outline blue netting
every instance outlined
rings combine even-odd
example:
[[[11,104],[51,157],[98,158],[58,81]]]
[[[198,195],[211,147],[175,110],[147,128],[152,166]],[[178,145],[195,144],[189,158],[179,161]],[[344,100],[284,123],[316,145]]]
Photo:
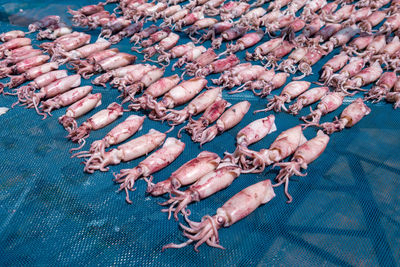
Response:
[[[32,110],[17,107],[0,117],[0,264],[8,266],[49,264],[60,265],[163,265],[167,266],[194,265],[376,265],[392,266],[400,263],[400,167],[399,116],[389,103],[370,105],[372,112],[353,128],[333,135],[325,152],[311,165],[305,178],[293,177],[289,190],[294,198],[293,204],[286,204],[282,188],[276,189],[276,198],[230,228],[220,230],[221,244],[228,249],[222,250],[202,246],[199,253],[195,253],[191,246],[181,249],[161,252],[161,247],[168,243],[185,241],[175,220],[168,220],[158,203],[164,199],[145,196],[145,182],[137,181],[137,191],[131,194],[132,206],[125,203],[123,194],[116,194],[117,186],[112,181],[112,172],[137,165],[143,158],[111,167],[110,173],[85,174],[79,159],[70,159],[69,149],[77,146],[65,139],[66,133],[56,120],[66,109],[53,112],[53,117],[43,120]],[[54,4],[50,0],[35,1],[17,1],[0,4],[0,32],[26,28],[27,23],[50,14],[62,15],[67,22],[66,5],[77,8],[94,2],[69,0],[66,4]],[[268,168],[264,173],[257,175],[242,175],[227,189],[201,202],[190,205],[192,220],[198,221],[205,214],[214,214],[217,208],[240,190],[263,179],[273,179],[279,170]],[[234,151],[236,133],[251,121],[267,114],[249,112],[241,123],[202,147],[222,156],[224,151]],[[182,155],[168,167],[155,175],[155,182],[163,180],[184,163],[202,151],[185,133],[182,139],[187,145]],[[251,147],[256,150],[268,147],[280,132],[299,123],[298,118],[284,113],[276,114],[277,131]],[[245,98],[252,103],[251,111],[264,108],[266,100],[255,97],[249,92],[231,96],[224,92],[224,97],[233,104]],[[118,92],[110,88],[94,87],[94,91],[103,93],[103,107],[116,100]],[[121,119],[106,128],[91,133],[88,143],[101,138],[118,123],[132,113],[126,113]],[[141,134],[153,128],[163,131],[169,129],[166,125],[146,119]],[[305,79],[316,82],[320,68],[329,58],[324,59],[313,68],[315,74]],[[0,96],[0,106],[10,106],[16,98]],[[126,39],[117,45],[122,51],[129,51],[130,45]],[[331,121],[344,107],[324,117],[322,121]],[[315,130],[310,128],[304,132],[308,138],[315,136]],[[95,30],[90,32],[94,39],[100,32]],[[97,109],[78,121],[80,124]],[[306,115],[309,109],[304,109],[298,116]],[[176,136],[179,127],[168,135]],[[169,67],[165,75],[172,74]],[[180,44],[188,40],[181,39]]]

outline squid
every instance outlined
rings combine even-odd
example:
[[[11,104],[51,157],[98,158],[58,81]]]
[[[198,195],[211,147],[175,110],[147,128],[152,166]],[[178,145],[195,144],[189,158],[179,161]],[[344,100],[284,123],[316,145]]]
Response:
[[[307,123],[303,126],[307,126],[306,127],[313,125],[318,125],[320,121],[321,117],[331,112],[332,112],[341,106],[345,95],[343,93],[339,92],[329,92],[324,96],[318,104],[316,109],[314,110],[313,111],[311,107],[310,109],[311,113],[300,118]]]
[[[78,142],[81,146],[75,149],[70,150],[72,151],[77,150],[83,147],[85,143],[85,139],[90,136],[89,135],[92,130],[97,130],[103,128],[113,122],[119,117],[123,115],[123,110],[122,106],[115,102],[112,102],[107,108],[100,111],[95,114],[88,119],[77,128],[69,132],[67,138],[74,142]]]
[[[215,170],[218,166],[221,160],[221,158],[215,153],[207,151],[201,151],[197,156],[197,157],[185,163],[179,168],[174,172],[171,175],[168,179],[154,184],[149,180],[148,185],[146,192],[154,196],[158,196],[162,195],[166,193],[170,193],[174,190],[178,190],[180,187],[192,184],[198,180],[205,175]]]
[[[343,130],[345,127],[349,128],[353,126],[359,122],[362,118],[370,113],[371,109],[367,106],[365,104],[361,98],[357,98],[348,106],[341,112],[340,119],[336,118],[334,122],[329,122],[319,125],[327,134],[331,134],[335,132]]]
[[[307,141],[303,133],[302,127],[299,125],[292,128],[286,130],[279,134],[278,136],[268,149],[261,149],[260,151],[256,151],[248,150],[243,153],[247,158],[245,164],[241,161],[236,162],[241,168],[243,173],[259,173],[263,172],[266,166],[276,163],[284,159],[294,153],[296,149]]]
[[[226,162],[236,164],[240,161],[241,166],[246,166],[246,155],[252,154],[248,147],[248,146],[257,142],[264,138],[267,135],[277,130],[275,123],[275,115],[270,115],[270,116],[256,120],[252,122],[248,125],[239,131],[236,137],[236,142],[237,146],[233,154],[225,153],[225,156],[223,160],[225,164]]]
[[[302,108],[316,102],[326,95],[329,91],[329,87],[317,87],[306,91],[300,95],[297,99],[295,103],[290,106],[289,106],[288,110],[291,114],[296,115],[297,115]]]
[[[56,80],[45,86],[41,88],[39,92],[35,93],[33,92],[29,92],[32,94],[24,96],[26,97],[24,105],[27,105],[28,108],[35,108],[38,114],[41,114],[38,109],[38,106],[41,100],[45,98],[50,98],[66,92],[73,88],[80,86],[81,82],[81,78],[79,74],[75,75],[67,76],[66,77]]]
[[[132,169],[125,169],[121,170],[119,174],[114,174],[114,181],[121,184],[119,190],[120,191],[125,190],[126,194],[126,201],[131,204],[132,202],[129,198],[129,194],[128,190],[133,191],[134,182],[141,177],[145,177],[145,180],[154,173],[164,168],[168,165],[172,163],[183,151],[185,147],[185,144],[177,139],[172,137],[168,137],[162,147],[149,156],[138,164],[138,166]],[[151,183],[152,178],[147,181]]]
[[[364,99],[367,100],[372,101],[373,103],[381,101],[387,94],[395,85],[397,82],[398,78],[395,72],[385,72],[379,79],[376,83],[374,87],[371,88],[367,93]]]
[[[107,133],[105,137],[100,140],[94,141],[91,145],[89,151],[82,151],[75,154],[70,157],[76,157],[80,158],[85,157],[90,157],[94,154],[99,153],[105,153],[105,149],[111,146],[119,144],[126,140],[132,136],[141,129],[145,118],[147,118],[144,116],[130,115],[125,121],[121,123],[114,127],[111,131]]]
[[[163,246],[162,250],[170,248],[181,248],[195,242],[194,250],[198,253],[198,248],[201,244],[205,243],[210,246],[222,249],[225,249],[219,243],[218,230],[223,227],[228,227],[252,213],[256,209],[261,205],[265,204],[275,197],[275,194],[270,180],[264,180],[248,187],[239,192],[226,202],[222,207],[217,209],[216,215],[212,217],[208,215],[204,216],[201,222],[197,223],[189,220],[187,216],[184,217],[190,227],[179,224],[184,231],[184,236],[188,238],[188,240],[181,244],[177,244],[171,243]]]
[[[72,104],[83,98],[89,94],[92,90],[92,86],[81,86],[83,87],[78,87],[59,95],[42,102],[40,109],[42,109],[42,113],[44,117],[43,119],[47,118],[47,114],[51,116],[51,112],[52,110],[61,108]]]
[[[323,152],[325,150],[330,138],[325,134],[321,131],[318,131],[317,136],[309,140],[297,148],[290,162],[283,162],[274,164],[274,167],[278,166],[282,168],[279,173],[275,179],[278,182],[272,186],[275,187],[285,184],[285,194],[288,199],[287,203],[292,203],[292,198],[288,191],[289,179],[292,175],[302,176],[302,177],[307,175],[307,173],[301,173],[301,169],[307,169],[309,164],[318,158]]]
[[[215,102],[210,106],[206,109],[202,116],[196,121],[191,118],[189,119],[189,123],[185,126],[180,129],[178,133],[178,137],[181,138],[181,132],[182,130],[186,130],[192,137],[195,136],[200,136],[209,124],[210,124],[217,120],[225,110],[225,108],[230,106],[230,105],[226,100],[222,99]]]
[[[207,80],[203,78],[193,78],[182,82],[170,90],[166,93],[161,101],[157,103],[154,99],[153,101],[154,107],[153,111],[149,114],[149,118],[154,119],[161,118],[159,117],[165,116],[165,112],[169,109],[181,105],[185,103],[197,95],[207,84]]]
[[[247,101],[243,101],[234,105],[224,112],[221,116],[216,122],[216,124],[210,127],[197,135],[192,135],[192,140],[195,142],[199,142],[201,147],[205,143],[209,142],[214,139],[217,135],[222,133],[232,128],[240,122],[248,111],[250,107],[250,103]]]
[[[86,114],[90,111],[96,107],[97,107],[102,104],[101,103],[102,94],[101,93],[98,93],[94,94],[90,94],[68,107],[65,114],[58,119],[59,123],[69,132],[71,132],[78,128],[77,123],[75,119],[76,119]]]
[[[119,146],[115,149],[110,150],[105,152],[101,151],[97,153],[93,153],[90,157],[84,161],[85,166],[84,169],[85,172],[92,173],[97,170],[104,172],[108,171],[109,169],[108,165],[118,165],[121,161],[128,162],[135,159],[145,155],[149,153],[155,149],[163,143],[166,137],[166,134],[153,129],[152,129],[146,134],[131,140]]]
[[[157,81],[152,84],[144,91],[143,95],[137,98],[130,99],[132,103],[129,105],[129,109],[136,111],[140,109],[153,109],[155,108],[154,104],[157,103],[155,99],[163,95],[173,88],[178,84],[180,80],[179,76],[176,74],[171,76],[161,78]]]
[[[275,96],[270,100],[265,109],[255,111],[254,113],[256,113],[264,111],[268,111],[273,109],[276,112],[280,112],[282,108],[286,111],[288,110],[287,109],[284,104],[284,103],[289,102],[304,92],[310,87],[311,83],[306,81],[295,81],[288,83],[283,89],[280,95],[279,96]]]
[[[163,117],[157,119],[162,121],[167,120],[170,125],[178,125],[184,122],[188,118],[199,114],[206,110],[206,109],[216,101],[220,100],[222,96],[222,88],[213,88],[206,91],[200,94],[191,101],[184,109],[180,110],[167,110],[167,114]]]
[[[185,210],[190,203],[195,201],[199,201],[208,197],[223,189],[228,187],[240,174],[240,168],[235,166],[224,166],[206,174],[198,180],[186,190],[184,192],[177,190],[172,190],[172,194],[177,196],[171,196],[170,199],[160,204],[164,206],[169,205],[169,208],[161,210],[169,213],[168,220],[174,212],[174,217],[178,222],[178,215],[180,211],[184,214],[189,214],[189,210]]]

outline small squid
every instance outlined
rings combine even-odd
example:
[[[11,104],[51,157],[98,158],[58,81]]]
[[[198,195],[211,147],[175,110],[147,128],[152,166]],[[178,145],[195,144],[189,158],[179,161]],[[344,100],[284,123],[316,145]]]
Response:
[[[152,174],[164,168],[173,162],[183,151],[185,147],[185,144],[177,139],[172,137],[168,137],[162,147],[149,156],[138,164],[138,166],[132,169],[125,169],[121,170],[119,174],[114,174],[114,181],[121,184],[118,191],[125,190],[126,194],[126,201],[131,204],[132,202],[129,198],[128,190],[133,191],[133,187],[136,180],[143,176],[149,183],[153,178],[147,179]]]
[[[368,115],[372,110],[367,106],[365,104],[361,98],[358,98],[343,110],[340,116],[340,119],[336,118],[334,122],[326,123],[319,125],[327,134],[331,134],[335,132],[343,130],[345,127],[349,128],[353,126],[361,120],[364,116]]]
[[[131,140],[119,146],[115,149],[110,150],[105,152],[101,151],[99,153],[95,153],[90,156],[90,158],[85,160],[84,163],[85,164],[84,171],[89,173],[93,173],[97,170],[104,172],[109,170],[108,165],[118,165],[121,161],[126,162],[130,161],[145,155],[149,153],[162,144],[166,138],[166,134],[153,129],[152,129],[146,134]]]
[[[285,194],[288,199],[287,203],[292,202],[292,198],[288,191],[289,179],[292,175],[302,176],[306,176],[307,174],[301,173],[301,169],[307,169],[309,164],[311,163],[321,155],[325,149],[329,141],[329,136],[325,134],[321,131],[318,131],[317,136],[309,140],[297,148],[290,162],[283,162],[274,164],[274,168],[276,166],[282,167],[279,173],[275,179],[278,182],[272,186],[276,187],[284,183],[285,185]]]
[[[194,242],[197,242],[193,249],[198,253],[198,248],[201,244],[205,243],[210,246],[223,249],[223,247],[219,243],[218,230],[223,227],[228,227],[252,213],[256,209],[261,205],[265,204],[275,197],[275,194],[270,180],[264,180],[248,187],[239,192],[226,202],[222,207],[217,209],[216,215],[212,216],[207,215],[203,217],[201,222],[198,223],[191,221],[185,216],[186,221],[190,227],[187,227],[182,224],[179,224],[184,231],[184,236],[188,238],[188,240],[181,244],[177,244],[171,243],[163,246],[162,250],[170,248],[182,248]]]
[[[170,199],[160,204],[164,206],[169,205],[169,208],[161,210],[169,213],[168,220],[174,212],[174,217],[177,221],[179,212],[181,212],[184,214],[189,214],[189,210],[186,210],[187,206],[192,202],[197,201],[204,199],[229,186],[240,174],[240,168],[233,166],[224,166],[206,174],[198,180],[185,191],[184,192],[177,190],[172,190],[172,194],[177,196],[171,196]]]
[[[197,155],[197,157],[187,162],[174,172],[171,175],[168,179],[154,184],[150,181],[147,188],[146,192],[154,196],[158,196],[162,195],[166,193],[170,193],[174,190],[176,190],[183,186],[189,185],[195,182],[202,177],[207,174],[215,170],[218,166],[221,160],[219,156],[215,153],[207,151],[203,151]]]
[[[195,142],[199,142],[201,147],[205,143],[209,142],[214,139],[217,135],[222,133],[232,128],[240,122],[248,111],[250,107],[250,103],[247,101],[243,101],[234,105],[224,112],[221,116],[216,122],[216,124],[210,127],[197,135],[192,135],[192,140]]]
[[[256,113],[264,111],[268,111],[273,109],[276,112],[280,112],[282,108],[286,111],[288,110],[287,109],[284,104],[291,101],[291,100],[295,98],[304,92],[310,87],[311,83],[306,81],[292,81],[285,86],[279,96],[274,96],[274,98],[270,99],[265,109],[255,111],[254,113]]]

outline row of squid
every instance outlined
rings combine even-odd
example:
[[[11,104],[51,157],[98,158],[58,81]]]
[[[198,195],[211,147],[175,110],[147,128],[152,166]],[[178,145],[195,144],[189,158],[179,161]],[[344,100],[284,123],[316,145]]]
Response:
[[[274,114],[254,121],[239,131],[236,137],[237,149],[221,158],[213,152],[204,151],[177,170],[166,180],[154,184],[152,175],[174,161],[184,151],[185,143],[153,129],[137,138],[126,141],[141,129],[146,116],[131,115],[116,126],[100,140],[93,142],[87,151],[77,152],[71,156],[84,159],[84,172],[108,171],[109,166],[143,157],[156,150],[132,169],[125,169],[114,175],[114,180],[126,194],[126,201],[131,202],[128,191],[133,191],[136,180],[143,178],[147,183],[147,193],[158,196],[169,193],[171,197],[162,204],[170,217],[182,213],[189,227],[180,224],[188,240],[181,244],[168,244],[162,248],[180,248],[195,242],[195,251],[203,243],[220,248],[218,230],[223,227],[228,227],[253,212],[257,207],[270,201],[275,196],[274,188],[283,185],[289,203],[293,199],[288,191],[289,179],[292,175],[305,176],[302,171],[324,151],[329,141],[328,135],[354,125],[371,112],[361,98],[354,99],[333,122],[320,123],[321,117],[340,108],[349,90],[357,90],[368,84],[377,82],[366,94],[365,99],[376,101],[384,99],[400,105],[400,83],[397,78],[399,39],[387,37],[399,28],[398,1],[393,1],[387,11],[378,11],[390,1],[359,1],[355,5],[342,1],[277,1],[269,3],[268,8],[261,8],[267,1],[260,0],[252,5],[244,2],[232,2],[195,0],[182,7],[178,1],[151,3],[132,1],[119,1],[116,12],[121,12],[123,17],[118,18],[103,8],[115,0],[70,11],[77,26],[102,27],[101,36],[95,43],[90,43],[91,35],[74,31],[60,23],[56,16],[49,16],[29,26],[30,33],[39,30],[38,38],[55,40],[40,45],[41,49],[33,49],[29,38],[21,30],[0,34],[1,77],[10,77],[10,81],[0,87],[16,88],[4,93],[18,95],[18,103],[37,111],[45,117],[54,109],[69,106],[59,121],[66,129],[70,140],[79,144],[73,151],[81,149],[90,133],[113,123],[127,111],[116,101],[99,111],[78,126],[76,120],[101,104],[101,93],[92,94],[93,86],[81,86],[81,78],[89,78],[95,74],[101,74],[91,82],[105,87],[107,82],[121,91],[122,103],[129,102],[128,110],[147,110],[149,119],[166,121],[173,127],[189,120],[178,134],[185,129],[194,142],[205,143],[238,124],[250,110],[250,103],[244,100],[232,106],[222,96],[223,89],[239,86],[233,93],[251,90],[257,95],[265,97],[285,84],[290,73],[301,72],[306,76],[312,72],[312,66],[336,47],[346,45],[351,39],[362,31],[367,34],[356,38],[338,55],[324,65],[321,77],[322,87],[311,88],[311,82],[291,80],[279,94],[268,99],[267,108],[255,112],[273,110],[277,112],[284,110],[296,116],[303,107],[320,101],[314,110],[301,118],[305,123],[283,131],[268,148],[255,151],[248,147],[276,130]],[[239,192],[218,209],[214,216],[205,215],[201,222],[191,222],[188,204],[206,198],[229,186],[241,173],[261,173],[269,165],[282,167],[273,185],[270,180],[261,181]],[[137,45],[133,50],[145,54],[145,60],[152,61],[151,57],[158,54],[157,61],[162,67],[146,64],[134,64],[137,57],[110,47],[126,36]],[[257,47],[253,53],[247,53],[248,60],[262,60],[268,68],[241,62],[234,53],[251,48],[265,37],[262,25],[271,37],[280,29],[283,34]],[[181,79],[177,74],[164,78],[165,68],[174,58],[178,58],[173,67],[185,68]],[[178,45],[180,37],[170,29],[182,30],[183,26],[194,42]],[[321,128],[316,137],[307,141],[303,134],[303,129],[310,126]],[[205,76],[220,72],[220,77],[212,81],[221,87],[207,88]],[[163,18],[163,25],[143,28],[145,21]],[[217,51],[223,41],[236,40],[236,44],[228,44],[225,52],[218,55]],[[194,45],[212,38],[213,49]],[[76,71],[76,75],[68,75],[67,71],[58,69],[61,63]],[[372,28],[380,23],[388,15],[379,33],[372,34]],[[381,64],[394,71],[384,73]],[[221,21],[203,16],[220,16]],[[280,59],[289,54],[289,58],[279,64]],[[200,30],[206,30],[201,37],[196,38]],[[184,74],[195,77],[184,81]],[[303,33],[295,37],[294,33],[303,29]],[[302,9],[299,19],[294,15]],[[327,86],[333,86],[336,90],[331,92]],[[291,161],[281,162],[291,155]],[[184,186],[190,186],[184,191],[178,190]],[[284,105],[296,99],[289,107]],[[196,121],[192,117],[202,114]],[[183,109],[174,109],[185,104]],[[27,81],[27,85],[16,87]]]
[[[214,38],[216,34],[221,34],[217,41],[213,39],[213,43],[219,43],[218,48],[222,40],[227,41],[233,40],[245,35],[254,20],[259,20],[269,26],[279,24],[278,29],[283,29],[284,35],[288,32],[296,32],[304,29],[303,33],[298,36],[294,42],[285,41],[283,46],[270,55],[269,64],[271,64],[289,53],[295,47],[303,46],[312,43],[317,44],[322,41],[328,41],[318,47],[319,53],[323,54],[321,47],[329,52],[333,47],[341,45],[341,35],[353,32],[353,36],[360,30],[371,32],[372,27],[379,24],[387,15],[392,13],[385,22],[379,31],[381,33],[390,33],[398,29],[400,18],[397,14],[398,3],[394,0],[387,11],[378,11],[380,7],[386,5],[390,1],[374,1],[374,3],[349,5],[345,3],[339,10],[335,11],[340,1],[328,3],[324,1],[289,1],[282,3],[272,2],[269,8],[265,9],[258,7],[244,14],[251,5],[243,2],[229,2],[221,7],[222,13],[239,17],[243,15],[239,21],[244,21],[243,26],[239,23],[231,23],[221,14],[222,23],[214,19],[206,18],[198,13],[208,9],[216,3],[209,1],[192,2],[188,4],[188,8],[175,5],[177,8],[168,7],[167,10],[161,10],[161,7],[166,8],[165,3],[161,2],[157,4],[151,3],[143,3],[139,1],[121,1],[119,7],[123,10],[128,10],[130,14],[136,11],[140,14],[142,10],[149,10],[141,7],[150,5],[160,7],[150,14],[161,14],[168,10],[171,16],[181,14],[172,20],[174,27],[178,25],[191,26],[186,29],[188,33],[196,32],[200,29],[211,28],[201,39]],[[168,36],[169,28],[162,28],[152,25],[138,33],[130,31],[131,40],[137,42],[154,34],[154,39],[150,43],[155,43]],[[232,52],[252,46],[262,39],[263,33],[259,31],[249,35],[232,48]],[[76,11],[69,11],[77,18],[94,15],[90,12],[96,12],[100,13],[104,11],[103,4],[95,6],[88,6]],[[133,24],[125,27],[131,27],[137,31],[141,30],[144,22],[136,22],[134,28]],[[304,58],[306,62],[312,60],[315,51],[309,51],[308,59]],[[300,19],[295,18],[294,13],[303,8]],[[193,9],[193,5],[197,6],[202,11],[189,13]],[[242,9],[242,13],[232,12],[231,8]],[[254,57],[259,58],[261,54],[256,51]],[[283,11],[279,10],[287,5],[289,6]],[[168,18],[164,16],[164,26]],[[247,8],[238,8],[244,4]],[[115,19],[117,25],[123,25]],[[149,42],[145,42],[143,46],[147,46]],[[306,22],[311,22],[306,28]],[[313,61],[307,64],[313,66]],[[265,51],[266,55],[272,51]],[[116,37],[120,32],[115,32]],[[170,38],[176,40],[176,36]],[[248,45],[246,41],[251,41]],[[243,47],[244,43],[248,46]],[[118,29],[122,32],[125,30]],[[320,59],[322,55],[316,61]]]

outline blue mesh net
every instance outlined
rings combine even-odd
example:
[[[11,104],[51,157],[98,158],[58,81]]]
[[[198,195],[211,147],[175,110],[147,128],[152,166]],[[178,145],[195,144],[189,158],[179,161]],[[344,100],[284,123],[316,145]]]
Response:
[[[371,265],[395,266],[400,262],[400,167],[399,116],[389,103],[370,105],[372,112],[354,127],[332,135],[331,140],[325,152],[309,167],[307,177],[292,177],[289,189],[295,201],[288,205],[282,188],[277,188],[275,198],[238,223],[220,230],[220,242],[227,250],[214,249],[204,245],[200,247],[200,253],[194,252],[191,246],[182,249],[161,251],[162,246],[171,242],[179,243],[185,241],[177,222],[169,220],[159,205],[167,196],[156,198],[145,195],[146,183],[140,180],[136,184],[137,190],[131,194],[132,205],[125,204],[123,193],[117,193],[118,186],[112,182],[112,172],[136,166],[143,158],[111,167],[110,172],[90,174],[84,173],[79,159],[71,159],[68,150],[76,146],[65,138],[67,132],[57,123],[57,118],[65,113],[65,109],[54,111],[53,117],[43,120],[32,110],[16,107],[0,117],[0,264],[4,266],[53,264],[60,265],[157,265],[165,266],[198,265]],[[66,5],[75,9],[94,2],[69,0],[66,4],[44,0],[40,1],[14,1],[0,4],[0,30],[25,29],[28,23],[50,14],[60,15],[67,22]],[[199,221],[204,214],[213,215],[218,207],[242,189],[264,179],[273,179],[279,170],[268,168],[260,175],[242,175],[227,189],[190,206],[192,220]],[[216,152],[222,157],[224,151],[234,151],[236,133],[251,121],[270,114],[249,112],[237,126],[203,146],[204,150]],[[310,111],[306,108],[296,117],[283,113],[275,114],[278,130],[250,148],[257,150],[267,148],[281,131],[299,124],[298,118]],[[182,140],[187,144],[186,149],[177,160],[154,176],[155,183],[165,179],[176,169],[201,151],[197,144],[192,143],[188,135],[183,134]],[[264,108],[267,101],[247,92],[235,95],[224,93],[224,98],[233,103],[246,99],[252,103],[251,111]],[[94,86],[94,91],[103,93],[103,107],[116,100],[118,93],[115,89]],[[100,139],[118,123],[132,113],[126,113],[118,121],[101,130],[92,132],[85,148],[93,141]],[[146,119],[143,128],[136,136],[153,128],[163,131],[169,129],[167,125]],[[313,67],[314,74],[304,80],[318,81],[320,67],[331,57],[326,57]],[[345,105],[335,112],[324,117],[322,121],[331,121],[355,96],[346,100]],[[0,106],[9,106],[17,99],[0,95]],[[122,51],[129,51],[130,45],[126,39],[116,46]],[[315,136],[316,130],[309,128],[304,133],[309,138]],[[94,30],[89,32],[96,39],[100,31]],[[179,127],[167,135],[176,136]],[[180,44],[189,40],[182,34]],[[78,120],[82,122],[97,110]],[[169,67],[165,75],[173,75]],[[244,59],[244,52],[239,52],[238,56]],[[336,49],[331,55],[339,53]],[[82,83],[89,85],[89,80]]]

